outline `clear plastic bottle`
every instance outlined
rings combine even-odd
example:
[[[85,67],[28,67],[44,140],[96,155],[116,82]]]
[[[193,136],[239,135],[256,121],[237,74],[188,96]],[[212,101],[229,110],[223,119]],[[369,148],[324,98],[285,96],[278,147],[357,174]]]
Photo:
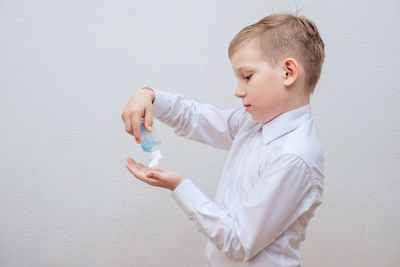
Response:
[[[151,153],[152,159],[148,166],[151,168],[155,167],[163,157],[161,151],[160,152],[161,141],[158,134],[156,130],[155,129],[154,124],[153,122],[152,132],[148,132],[144,125],[144,120],[142,117],[141,122],[141,146],[143,150],[143,151]]]

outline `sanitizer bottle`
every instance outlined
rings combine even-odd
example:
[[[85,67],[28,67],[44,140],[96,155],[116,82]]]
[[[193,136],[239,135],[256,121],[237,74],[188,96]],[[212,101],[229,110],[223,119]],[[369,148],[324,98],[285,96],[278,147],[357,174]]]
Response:
[[[141,146],[143,150],[143,151],[151,153],[152,159],[148,166],[151,168],[155,167],[163,157],[160,150],[161,141],[153,125],[152,132],[147,131],[144,125],[144,120],[142,117],[141,122],[141,137],[142,135]]]

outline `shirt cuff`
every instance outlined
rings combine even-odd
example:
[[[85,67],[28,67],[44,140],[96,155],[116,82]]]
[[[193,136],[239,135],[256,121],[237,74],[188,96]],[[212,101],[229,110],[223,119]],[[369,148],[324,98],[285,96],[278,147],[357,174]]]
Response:
[[[153,116],[158,119],[162,118],[164,116],[170,112],[170,100],[171,94],[166,92],[152,88],[150,88],[154,91],[155,95],[155,98],[153,104]]]
[[[180,206],[189,217],[192,218],[195,211],[202,203],[210,202],[209,198],[201,192],[197,186],[189,179],[185,178],[172,192],[172,197]]]

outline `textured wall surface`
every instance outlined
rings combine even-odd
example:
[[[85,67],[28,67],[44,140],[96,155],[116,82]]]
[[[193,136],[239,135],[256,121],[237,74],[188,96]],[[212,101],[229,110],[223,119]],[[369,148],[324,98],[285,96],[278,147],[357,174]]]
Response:
[[[25,1],[1,0],[0,6],[0,266],[142,266],[151,267],[204,266],[203,251],[206,240],[171,198],[169,191],[139,183],[125,168],[125,157],[131,156],[142,162],[148,162],[148,158],[125,131],[120,115],[130,96],[145,84],[171,92],[179,92],[188,98],[226,108],[241,105],[241,101],[234,98],[235,80],[227,54],[228,43],[240,29],[275,11],[298,11],[316,21],[326,45],[326,59],[320,81],[312,100],[313,114],[326,157],[326,175],[324,203],[317,211],[308,229],[308,236],[302,247],[305,267],[400,266],[400,153],[400,77],[399,73],[400,53],[400,5],[398,1],[154,1]],[[227,152],[215,149],[177,137],[166,125],[156,124],[164,143],[162,148],[165,158],[160,167],[181,172],[192,179],[209,197],[213,198]]]

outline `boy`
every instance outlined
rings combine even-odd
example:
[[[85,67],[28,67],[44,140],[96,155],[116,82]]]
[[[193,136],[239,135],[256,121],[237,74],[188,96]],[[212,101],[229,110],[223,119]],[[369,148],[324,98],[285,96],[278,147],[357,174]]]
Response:
[[[198,228],[208,239],[205,254],[208,266],[301,266],[300,244],[305,238],[306,227],[316,208],[322,203],[323,179],[323,159],[321,146],[316,136],[310,109],[310,97],[319,78],[324,58],[324,45],[314,23],[306,18],[287,14],[273,14],[241,30],[234,38],[229,47],[229,57],[238,80],[235,96],[242,99],[244,108],[220,110],[210,105],[184,100],[181,95],[167,93],[156,89],[144,88],[133,95],[122,113],[125,128],[140,144],[140,118],[144,116],[146,128],[151,131],[153,113],[162,122],[174,128],[176,134],[216,147],[230,150],[218,187],[215,200],[211,201],[188,179],[183,174],[159,169],[150,169],[128,157],[126,166],[135,177],[151,185],[164,187],[172,190],[172,196]]]

